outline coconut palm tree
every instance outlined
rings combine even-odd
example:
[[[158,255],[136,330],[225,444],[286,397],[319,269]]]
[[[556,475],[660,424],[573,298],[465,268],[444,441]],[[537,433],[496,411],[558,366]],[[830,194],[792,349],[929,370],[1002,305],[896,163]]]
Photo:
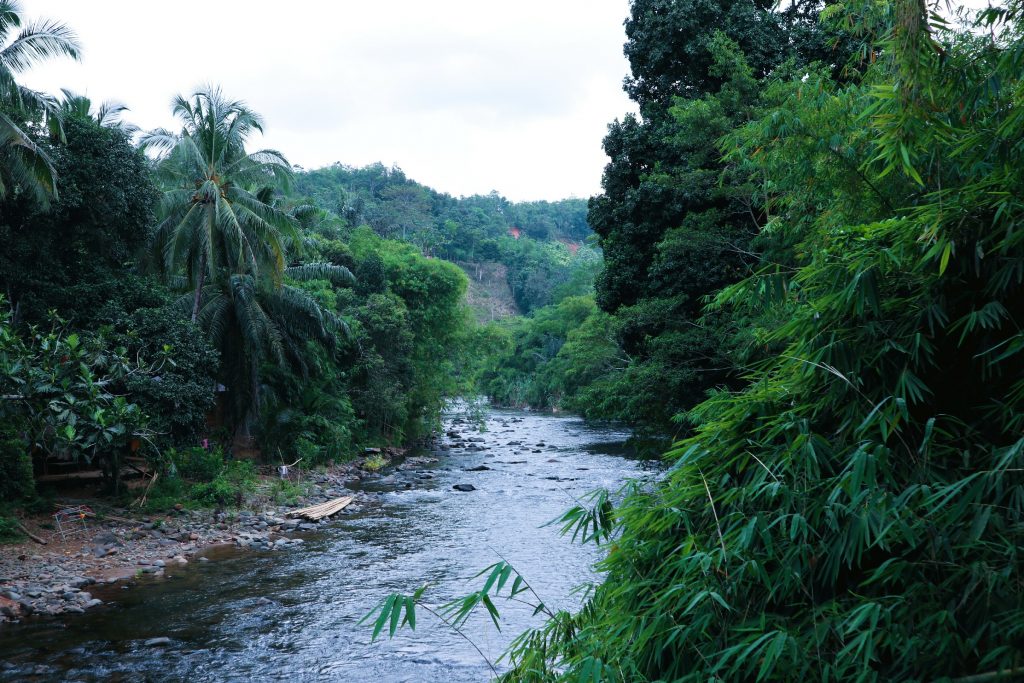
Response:
[[[222,360],[222,377],[229,390],[232,421],[236,427],[244,425],[258,411],[260,390],[259,374],[261,366],[268,362],[291,367],[306,375],[307,341],[316,341],[328,348],[332,348],[337,334],[349,335],[349,328],[342,318],[332,311],[326,310],[306,291],[287,282],[278,283],[266,275],[221,272],[206,282],[197,322],[208,333]],[[286,268],[282,274],[287,281],[327,280],[336,285],[350,286],[355,280],[347,267],[315,263]]]
[[[331,347],[338,332],[347,333],[347,328],[337,315],[322,308],[312,296],[288,282],[317,279],[345,286],[355,280],[345,267],[317,263],[286,267],[288,249],[300,250],[298,219],[283,203],[277,189],[291,180],[291,166],[277,150],[247,152],[244,145],[253,132],[262,132],[263,119],[240,101],[227,99],[218,88],[205,87],[188,98],[178,95],[172,109],[184,126],[179,134],[159,129],[141,136],[143,148],[158,151],[157,170],[165,189],[152,252],[164,273],[187,284],[182,305],[191,308],[191,318],[201,326],[221,353],[221,377],[229,392],[234,428],[245,427],[258,409],[260,367],[269,361],[304,371],[307,341],[314,340]]]
[[[138,127],[125,121],[120,117],[130,109],[122,103],[115,101],[106,101],[94,108],[91,98],[62,88],[63,98],[59,104],[61,113],[64,117],[71,116],[90,120],[103,127],[120,130],[130,137],[139,131]]]
[[[184,124],[180,134],[161,129],[145,134],[141,140],[142,148],[158,151],[158,176],[166,188],[161,206],[162,217],[154,234],[153,254],[164,273],[184,273],[193,291],[192,320],[198,319],[206,280],[221,270],[230,274],[269,275],[278,283],[284,269],[286,247],[298,240],[295,220],[268,200],[268,186],[288,184],[293,172],[282,154],[274,150],[246,151],[245,144],[253,132],[263,132],[263,119],[240,101],[227,99],[219,88],[209,86],[193,93],[190,99],[178,94],[173,101],[173,112]]]
[[[44,204],[50,196],[56,196],[56,175],[50,158],[25,130],[24,121],[47,122],[53,134],[60,135],[60,111],[55,98],[19,84],[16,78],[33,65],[54,57],[65,56],[79,60],[80,48],[76,36],[66,25],[54,21],[40,20],[23,25],[21,5],[13,0],[0,0],[0,199],[15,188],[34,195]]]

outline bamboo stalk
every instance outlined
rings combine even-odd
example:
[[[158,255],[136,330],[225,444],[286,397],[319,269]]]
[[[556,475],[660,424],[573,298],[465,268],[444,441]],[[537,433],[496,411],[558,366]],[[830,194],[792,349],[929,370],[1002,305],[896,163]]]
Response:
[[[287,514],[292,517],[302,517],[314,521],[330,516],[347,507],[354,499],[352,496],[346,496],[290,512]]]
[[[153,475],[142,496],[133,503],[133,505],[138,505],[140,508],[145,505],[146,499],[150,490],[155,483],[159,476],[159,471]]]

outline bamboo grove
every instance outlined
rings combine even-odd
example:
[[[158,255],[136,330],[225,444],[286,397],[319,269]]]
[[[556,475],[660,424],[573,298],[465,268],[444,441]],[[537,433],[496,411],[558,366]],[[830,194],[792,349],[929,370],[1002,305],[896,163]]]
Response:
[[[779,68],[760,80],[762,98],[753,114],[718,140],[727,173],[744,174],[763,215],[760,262],[749,276],[715,294],[708,310],[746,321],[742,389],[716,392],[692,411],[697,430],[667,453],[671,468],[662,482],[647,490],[630,489],[612,514],[615,527],[602,568],[606,578],[578,614],[562,614],[516,641],[508,680],[749,681],[1001,680],[1024,676],[1024,595],[1020,575],[1024,520],[1024,464],[1022,336],[1024,105],[1024,6],[1005,2],[958,22],[946,6],[902,1],[836,3],[820,18],[860,47],[839,77],[827,65]]]

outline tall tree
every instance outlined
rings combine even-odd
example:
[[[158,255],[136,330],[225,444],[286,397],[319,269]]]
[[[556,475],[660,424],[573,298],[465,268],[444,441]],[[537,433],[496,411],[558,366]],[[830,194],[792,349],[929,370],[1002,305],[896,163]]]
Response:
[[[1024,590],[1019,549],[1024,543],[1024,378],[1022,201],[1024,134],[1022,71],[1024,9],[1018,0],[988,9],[971,29],[955,32],[917,0],[882,3],[853,0],[839,17],[867,30],[866,48],[877,57],[860,83],[838,84],[822,72],[805,72],[770,84],[775,106],[729,137],[737,157],[750,163],[772,204],[775,233],[797,232],[802,239],[783,274],[766,258],[764,273],[728,289],[718,303],[762,307],[758,342],[780,349],[754,368],[745,390],[717,395],[700,406],[701,428],[667,454],[673,465],[658,484],[634,488],[612,515],[620,530],[604,563],[605,579],[579,615],[562,615],[521,639],[511,680],[704,681],[998,681],[1024,677]],[[779,287],[764,287],[770,274]]]
[[[130,136],[138,132],[138,127],[123,120],[122,115],[129,110],[125,104],[115,101],[106,101],[94,107],[90,98],[67,89],[62,89],[63,97],[59,104],[61,113],[66,117],[71,116],[90,120],[104,127],[117,129]]]
[[[263,269],[276,279],[284,268],[286,244],[297,242],[296,222],[288,213],[273,205],[263,190],[268,186],[290,181],[292,169],[282,154],[274,150],[246,151],[245,144],[252,133],[263,131],[263,119],[243,102],[226,98],[219,88],[209,86],[193,93],[190,100],[178,94],[173,101],[173,112],[184,124],[180,134],[158,129],[142,136],[142,147],[159,151],[158,176],[166,188],[161,206],[161,218],[154,236],[153,253],[165,273],[180,272],[186,276],[194,294],[192,321],[198,318],[205,280],[221,269],[238,274],[259,274]]]
[[[149,162],[121,130],[101,126],[91,119],[68,115],[62,125],[66,138],[62,144],[36,133],[40,148],[45,150],[60,178],[61,194],[44,206],[27,194],[12,194],[0,201],[0,238],[6,246],[0,253],[0,283],[14,311],[16,322],[43,323],[52,308],[79,327],[92,328],[101,309],[115,307],[129,311],[141,305],[157,305],[161,297],[153,291],[152,282],[140,280],[132,273],[134,262],[149,240],[160,195],[152,177]]]
[[[270,361],[304,370],[303,344],[310,339],[331,345],[336,330],[345,330],[344,321],[322,308],[307,292],[287,284],[287,280],[320,279],[348,285],[354,278],[344,266],[318,263],[287,267],[289,247],[299,247],[297,213],[284,206],[275,191],[289,182],[292,168],[280,153],[271,149],[248,153],[244,146],[252,132],[262,132],[263,119],[240,101],[227,99],[218,88],[208,87],[195,92],[190,100],[178,95],[174,100],[174,112],[184,125],[180,134],[159,130],[143,135],[142,146],[159,150],[158,176],[165,185],[160,220],[152,246],[153,254],[166,276],[183,276],[188,285],[192,321],[200,323],[221,355],[221,378],[228,387],[234,428],[249,427],[259,408],[261,364]]]
[[[626,54],[633,70],[624,87],[641,111],[611,125],[603,146],[611,159],[604,171],[602,194],[591,199],[588,220],[599,237],[606,265],[596,280],[597,301],[603,310],[618,314],[622,347],[635,361],[623,383],[619,414],[665,427],[668,419],[700,401],[708,390],[735,378],[726,341],[730,333],[722,321],[702,317],[705,297],[742,277],[756,258],[750,245],[764,222],[742,175],[726,175],[717,143],[720,136],[755,114],[760,97],[759,80],[788,59],[801,64],[830,56],[830,37],[809,10],[823,4],[809,0],[779,10],[775,3],[740,0],[634,0],[626,27]]]
[[[25,129],[25,121],[40,122],[48,119],[54,132],[60,134],[59,121],[60,112],[56,100],[51,96],[31,89],[18,83],[17,79],[25,70],[42,61],[63,55],[78,60],[81,49],[74,34],[66,25],[50,20],[40,20],[23,25],[22,8],[13,0],[0,0],[0,199],[15,189],[31,194],[44,203],[56,193],[56,174],[50,157]]]

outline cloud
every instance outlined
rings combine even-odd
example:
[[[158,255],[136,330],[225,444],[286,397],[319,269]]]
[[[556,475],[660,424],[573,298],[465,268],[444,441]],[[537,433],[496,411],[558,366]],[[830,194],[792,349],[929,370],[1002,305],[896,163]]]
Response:
[[[37,67],[24,80],[52,92],[64,86],[98,99],[119,99],[132,109],[129,119],[145,128],[174,125],[168,103],[175,92],[186,92],[205,82],[219,83],[231,97],[244,99],[267,119],[267,137],[257,144],[281,149],[293,162],[310,168],[338,161],[353,165],[379,161],[401,165],[411,177],[456,195],[497,190],[516,200],[595,194],[605,160],[600,144],[608,122],[634,108],[620,89],[629,67],[621,51],[628,0],[520,0],[516,4],[459,0],[366,2],[297,0],[285,5],[268,2],[149,2],[58,0],[23,0],[25,15],[61,19],[78,32],[86,49],[82,64],[63,62]]]

